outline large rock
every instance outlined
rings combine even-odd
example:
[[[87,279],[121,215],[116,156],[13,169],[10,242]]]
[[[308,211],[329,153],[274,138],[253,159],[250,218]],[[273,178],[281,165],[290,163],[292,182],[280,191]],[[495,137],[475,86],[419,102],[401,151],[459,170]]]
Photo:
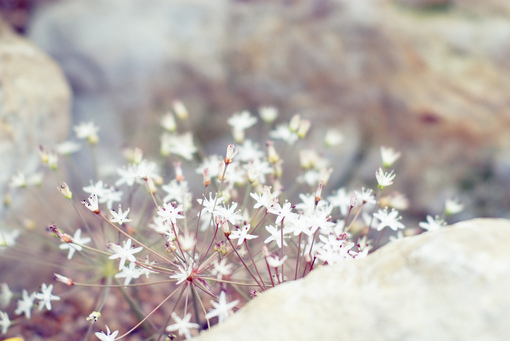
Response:
[[[510,333],[510,297],[507,292],[510,285],[510,221],[495,219],[476,219],[449,226],[441,230],[407,238],[387,245],[364,259],[325,267],[315,270],[303,280],[284,284],[263,294],[248,304],[222,324],[202,334],[197,340],[203,341],[214,340],[358,340],[504,340]]]
[[[5,188],[8,181],[17,171],[34,172],[38,162],[38,146],[42,144],[47,147],[51,147],[67,138],[70,124],[70,104],[71,98],[70,89],[60,69],[55,62],[31,43],[14,33],[0,18],[0,188]]]

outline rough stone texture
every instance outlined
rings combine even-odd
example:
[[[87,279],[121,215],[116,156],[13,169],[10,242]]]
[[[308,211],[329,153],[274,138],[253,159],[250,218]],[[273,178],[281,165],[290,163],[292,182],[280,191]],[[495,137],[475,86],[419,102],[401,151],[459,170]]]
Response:
[[[326,267],[316,270],[302,280],[285,284],[269,291],[252,301],[222,324],[201,335],[199,341],[218,340],[389,340],[503,340],[510,334],[510,297],[507,292],[510,285],[510,221],[498,219],[475,219],[448,226],[441,230],[407,238],[387,245],[364,259]]]
[[[0,188],[4,189],[11,177],[16,171],[34,172],[38,161],[38,148],[40,144],[50,147],[66,138],[69,131],[70,121],[70,104],[71,98],[70,89],[59,67],[46,55],[31,43],[15,34],[0,18]]]
[[[286,117],[297,112],[312,118],[319,131],[325,124],[359,128],[359,143],[352,144],[350,152],[360,155],[356,182],[374,181],[374,170],[380,165],[376,150],[382,143],[402,150],[405,156],[399,163],[397,189],[409,194],[416,214],[439,213],[445,197],[461,194],[470,215],[508,216],[510,182],[506,180],[510,163],[510,119],[507,88],[510,38],[510,5],[504,0],[477,1],[473,0],[381,0],[207,1],[98,1],[77,0],[57,3],[37,11],[28,35],[61,63],[76,93],[75,113],[78,120],[94,117],[108,132],[107,136],[117,145],[123,142],[142,145],[148,129],[155,121],[155,114],[167,109],[170,100],[180,96],[190,107],[202,135],[211,136],[228,129],[218,114],[225,116],[242,109],[254,110],[261,105],[276,105]],[[344,159],[339,151],[336,159]]]

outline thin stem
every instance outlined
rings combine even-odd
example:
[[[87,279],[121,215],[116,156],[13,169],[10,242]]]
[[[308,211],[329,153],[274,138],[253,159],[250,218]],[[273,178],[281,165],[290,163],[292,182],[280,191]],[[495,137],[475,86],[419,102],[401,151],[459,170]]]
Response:
[[[264,288],[258,281],[252,272],[246,264],[242,258],[239,254],[229,238],[227,236],[227,239],[231,245],[234,251],[243,264],[245,268],[246,268],[248,272],[255,281],[263,291],[264,289]]]
[[[262,278],[260,274],[257,266],[256,265],[252,255],[247,243],[247,241],[245,238],[244,242],[249,255],[253,265],[256,271],[258,276],[259,276],[260,281],[263,285],[264,286],[264,290],[267,290],[267,287],[266,287]]]
[[[184,286],[182,285],[177,288],[161,302],[143,319],[140,322],[127,332],[114,340],[119,340],[130,334],[132,332],[137,328],[155,312],[167,301],[172,297],[176,291]],[[182,295],[182,294],[183,290],[181,293],[181,297]]]

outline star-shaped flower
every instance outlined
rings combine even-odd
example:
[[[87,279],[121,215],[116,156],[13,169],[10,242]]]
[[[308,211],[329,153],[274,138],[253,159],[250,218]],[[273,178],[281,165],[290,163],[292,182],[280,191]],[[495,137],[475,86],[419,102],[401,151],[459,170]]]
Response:
[[[80,251],[84,248],[82,246],[77,244],[81,244],[83,245],[88,243],[92,240],[89,237],[81,238],[81,229],[78,229],[75,233],[72,239],[73,243],[64,243],[59,245],[59,248],[65,250],[63,249],[68,249],[69,251],[68,255],[68,259],[72,259],[73,255],[74,255],[75,251]]]
[[[136,262],[136,258],[135,258],[134,254],[139,252],[144,248],[140,247],[136,248],[132,248],[132,243],[131,239],[124,242],[124,246],[122,247],[116,244],[110,243],[108,248],[114,252],[114,254],[108,258],[111,259],[115,259],[120,258],[119,269],[120,271],[124,267],[126,260],[132,262]]]
[[[15,314],[19,315],[24,314],[27,319],[31,319],[31,310],[33,306],[35,298],[35,292],[29,295],[27,291],[27,290],[24,289],[22,293],[22,299],[18,300],[17,303],[17,307],[15,311]]]
[[[51,283],[48,287],[45,283],[43,283],[41,289],[41,293],[35,293],[35,298],[41,301],[37,304],[39,304],[39,310],[42,310],[43,307],[45,307],[49,310],[51,310],[52,306],[51,305],[51,301],[58,300],[60,300],[60,297],[53,295],[52,294],[53,286]]]
[[[112,215],[113,216],[111,220],[109,220],[113,223],[117,223],[121,225],[126,222],[130,222],[132,220],[127,218],[127,217],[130,211],[130,209],[129,207],[126,211],[122,212],[121,204],[119,204],[118,208],[118,212],[113,211],[115,210],[110,210],[110,212]]]
[[[231,314],[231,310],[239,303],[239,300],[236,300],[229,303],[227,302],[225,293],[226,292],[222,291],[219,296],[218,302],[210,301],[214,308],[207,313],[206,316],[207,319],[212,319],[210,318],[218,316],[218,323],[222,323]]]
[[[107,330],[107,335],[104,331],[98,332],[95,333],[96,337],[97,337],[102,341],[114,341],[115,339],[115,338],[119,332],[118,330],[117,330],[112,333],[107,325],[105,325],[105,326]]]
[[[0,320],[1,332],[2,334],[6,334],[9,327],[10,327],[11,323],[10,318],[9,320],[8,314],[2,311],[0,311]]]
[[[257,238],[259,236],[247,234],[250,228],[250,224],[248,224],[230,233],[229,238],[230,239],[238,239],[238,241],[237,245],[240,246],[245,240]]]
[[[374,216],[381,221],[377,227],[378,232],[379,231],[386,227],[390,227],[392,230],[396,231],[399,229],[403,229],[406,227],[399,221],[401,218],[398,211],[393,209],[389,213],[387,207],[379,210],[376,214],[375,212]]]
[[[9,288],[7,283],[2,283],[1,285],[1,289],[2,291],[0,295],[0,306],[5,307],[9,305],[10,301],[13,296],[13,294]]]
[[[191,339],[192,337],[191,336],[190,329],[197,329],[200,327],[198,324],[189,322],[191,318],[192,314],[188,313],[181,319],[174,311],[171,316],[172,318],[176,323],[172,325],[169,325],[166,329],[166,331],[170,332],[174,331],[178,331],[179,336],[180,336],[184,335],[187,340]]]

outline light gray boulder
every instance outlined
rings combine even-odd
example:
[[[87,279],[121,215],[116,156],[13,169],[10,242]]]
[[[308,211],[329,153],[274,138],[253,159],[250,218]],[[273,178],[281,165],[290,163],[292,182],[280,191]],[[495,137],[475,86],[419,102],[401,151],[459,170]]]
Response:
[[[459,223],[437,231],[403,239],[387,245],[364,259],[321,268],[314,271],[304,279],[282,285],[263,294],[252,301],[223,323],[202,334],[197,340],[203,341],[214,340],[304,340],[393,340],[504,340],[510,335],[510,296],[508,290],[510,283],[510,221],[499,219],[476,219]]]
[[[51,147],[67,138],[70,126],[70,111],[71,93],[65,77],[56,63],[34,45],[16,34],[0,19],[0,188],[4,190],[11,177],[16,171],[34,172],[38,164],[38,146],[42,144]]]

